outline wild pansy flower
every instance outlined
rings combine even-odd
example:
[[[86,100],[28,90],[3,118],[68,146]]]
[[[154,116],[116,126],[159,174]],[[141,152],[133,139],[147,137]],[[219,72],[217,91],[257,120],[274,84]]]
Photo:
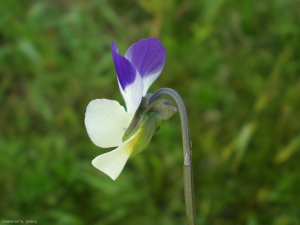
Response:
[[[169,118],[176,112],[176,108],[172,106],[165,100],[161,99],[149,105],[148,102],[149,98],[146,94],[148,89],[161,73],[165,62],[166,50],[159,40],[155,38],[148,38],[137,42],[130,47],[123,56],[118,53],[118,48],[114,42],[111,43],[112,54],[120,91],[124,99],[126,106],[126,111],[117,101],[104,99],[98,99],[91,101],[87,107],[85,117],[85,123],[88,134],[93,143],[98,146],[104,148],[119,146],[114,150],[96,157],[92,162],[95,167],[108,175],[114,180],[119,176],[129,157],[134,155],[145,149],[155,132],[158,128],[161,121]]]

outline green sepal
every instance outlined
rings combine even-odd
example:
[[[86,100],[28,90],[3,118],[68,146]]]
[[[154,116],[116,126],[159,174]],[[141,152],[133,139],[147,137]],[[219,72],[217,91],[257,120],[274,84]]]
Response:
[[[148,106],[148,102],[149,98],[148,96],[142,98],[140,105],[137,110],[132,120],[122,139],[123,142],[129,139],[133,135],[137,133],[136,140],[130,157],[132,157],[144,150],[147,147],[155,132],[159,130],[159,126],[162,120],[168,119],[176,113],[177,108],[172,106],[167,100],[163,99],[159,99]]]
[[[143,97],[139,106],[131,122],[124,135],[122,139],[123,141],[123,142],[127,140],[140,129],[141,125],[145,122],[146,113],[147,113],[148,99],[144,97]]]
[[[148,112],[145,118],[145,121],[140,128],[140,130],[137,139],[138,137],[138,139],[134,147],[130,157],[132,157],[144,150],[148,145],[152,138],[155,132],[157,131],[162,120],[162,119],[158,117],[156,113],[152,112]]]
[[[173,116],[177,111],[177,108],[173,106],[165,99],[158,99],[158,100],[154,102],[147,108],[147,112],[155,112],[160,119],[166,120]]]

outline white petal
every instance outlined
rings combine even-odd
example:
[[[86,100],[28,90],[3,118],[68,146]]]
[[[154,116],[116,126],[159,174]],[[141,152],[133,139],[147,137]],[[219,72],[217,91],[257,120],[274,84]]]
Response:
[[[98,99],[91,101],[87,107],[85,117],[85,123],[88,134],[93,143],[98,146],[102,148],[119,146],[122,142],[122,138],[132,119],[133,115],[126,112],[124,108],[117,101],[104,99]]]
[[[152,84],[157,78],[160,75],[161,71],[160,71],[156,73],[155,73],[150,76],[144,77],[143,80],[143,96],[145,96],[146,95],[149,88]]]
[[[140,103],[142,98],[143,92],[143,83],[142,78],[140,74],[137,69],[133,66],[131,62],[123,56],[118,53],[118,49],[115,43],[113,41],[111,45],[112,49],[112,54],[115,67],[117,75],[119,87],[122,95],[125,101],[127,108],[127,112],[132,113],[134,114]]]
[[[114,180],[117,178],[123,169],[129,157],[136,142],[136,137],[139,132],[135,134],[119,146],[118,148],[114,150],[98,156],[92,161],[93,166],[100,170],[109,176]]]
[[[137,73],[135,81],[131,84],[130,84],[123,90],[119,82],[119,88],[122,95],[126,104],[128,114],[129,113],[134,114],[136,111],[141,101],[143,94],[143,81],[137,70]]]

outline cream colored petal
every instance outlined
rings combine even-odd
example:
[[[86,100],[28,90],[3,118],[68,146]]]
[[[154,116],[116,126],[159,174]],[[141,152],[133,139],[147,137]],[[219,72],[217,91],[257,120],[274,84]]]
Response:
[[[122,142],[122,138],[132,119],[133,115],[126,112],[124,108],[117,101],[104,99],[98,99],[91,101],[87,107],[85,117],[85,123],[88,134],[93,143],[98,146],[102,148],[119,146]]]
[[[136,142],[138,137],[137,136],[139,132],[133,135],[133,136],[123,143],[116,149],[98,156],[92,161],[93,166],[95,167],[106,174],[114,180],[117,178],[123,169],[129,157]]]

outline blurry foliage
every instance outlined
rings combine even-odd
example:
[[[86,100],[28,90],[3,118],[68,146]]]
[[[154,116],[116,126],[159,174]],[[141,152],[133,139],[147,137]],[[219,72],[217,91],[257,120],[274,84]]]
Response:
[[[119,92],[110,51],[110,41],[115,40],[122,54],[134,41],[151,36],[157,36],[167,48],[167,60],[163,73],[149,90],[154,91],[161,87],[169,87],[178,91],[185,101],[189,116],[193,147],[196,205],[199,224],[227,225],[240,224],[254,225],[263,224],[285,225],[300,224],[300,119],[299,115],[300,107],[300,27],[299,0],[254,1],[212,0],[194,1],[156,0],[144,1],[72,0],[52,1],[9,0],[0,3],[0,100],[1,106],[0,127],[0,219],[35,219],[40,224],[85,224],[106,225],[159,224],[185,224],[182,183],[182,160],[179,120],[178,116],[164,122],[145,152],[130,160],[119,178],[115,182],[91,166],[91,159],[108,150],[96,147],[89,139],[83,124],[85,109],[89,101],[98,98],[114,99],[123,102]]]

